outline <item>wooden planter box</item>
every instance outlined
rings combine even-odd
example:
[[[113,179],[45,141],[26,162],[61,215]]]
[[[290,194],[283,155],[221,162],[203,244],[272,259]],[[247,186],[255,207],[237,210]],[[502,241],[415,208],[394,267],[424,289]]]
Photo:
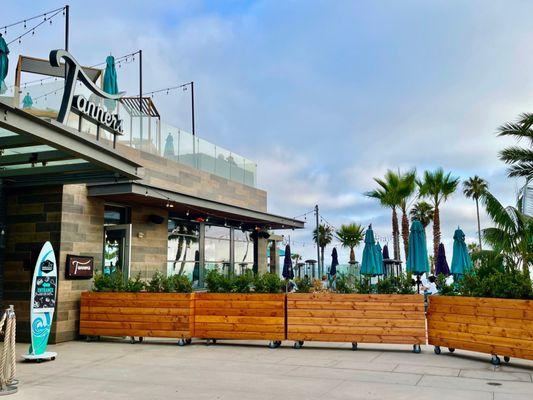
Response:
[[[190,339],[192,335],[194,308],[192,294],[170,293],[134,293],[112,292],[85,292],[81,294],[80,334],[90,336],[106,336],[155,337]]]
[[[287,301],[288,328],[287,339],[296,341],[295,347],[301,347],[304,341],[347,342],[352,342],[354,351],[357,347],[357,343],[375,343],[412,344],[416,352],[420,351],[420,345],[426,342],[424,303],[423,295],[375,295],[353,294],[319,293],[307,294],[295,293],[288,294]]]
[[[436,354],[440,354],[440,346],[447,347],[452,350],[457,349],[462,349],[485,353],[493,355],[492,363],[499,364],[500,360],[496,355],[503,355],[507,362],[511,356],[533,360],[533,300],[520,300],[462,297],[430,296],[429,306],[427,315],[429,344],[434,345]]]
[[[285,339],[285,294],[245,294],[223,293],[195,293],[194,337],[208,339],[268,340],[274,342],[279,342]]]

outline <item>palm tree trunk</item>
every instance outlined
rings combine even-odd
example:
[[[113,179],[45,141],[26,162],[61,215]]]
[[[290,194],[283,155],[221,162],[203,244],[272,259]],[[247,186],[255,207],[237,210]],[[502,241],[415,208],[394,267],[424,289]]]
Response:
[[[350,264],[355,264],[355,256],[354,247],[350,247]]]
[[[404,250],[405,260],[407,260],[408,250],[409,229],[409,224],[407,216],[407,211],[404,206],[404,208],[402,208],[402,235]]]
[[[477,197],[475,198],[476,204],[477,220],[478,230],[479,246],[480,252],[482,249],[481,230],[480,225],[480,220],[479,209],[478,198]]]
[[[433,223],[433,235],[434,257],[435,262],[437,259],[438,249],[440,242],[441,238],[440,223],[440,214],[438,204],[435,204],[434,210]]]
[[[319,274],[320,276],[319,275],[320,280],[321,278],[324,273],[325,268],[324,267],[324,257],[325,247],[321,247],[321,258]]]
[[[393,243],[394,259],[396,260],[400,260],[400,254],[399,233],[399,227],[397,214],[396,209],[396,207],[392,207],[392,227]]]
[[[183,272],[185,267],[187,256],[186,258],[187,254],[188,246],[186,246],[185,249],[183,260],[181,263],[179,273],[178,271],[178,275],[182,275]]]
[[[173,264],[173,268],[175,271],[176,267],[176,266],[181,257],[183,246],[183,240],[184,242],[183,236],[180,236],[178,239],[178,246],[176,254],[174,263]]]

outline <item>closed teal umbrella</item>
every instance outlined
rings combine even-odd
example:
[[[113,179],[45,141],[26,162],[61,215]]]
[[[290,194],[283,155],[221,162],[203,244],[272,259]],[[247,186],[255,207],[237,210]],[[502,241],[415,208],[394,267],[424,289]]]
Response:
[[[379,243],[376,243],[375,247],[376,249],[378,260],[377,276],[378,275],[382,275],[384,274],[383,259],[382,249]]]
[[[23,109],[28,109],[32,107],[33,105],[33,101],[29,93],[27,93],[23,99],[22,103],[23,107]]]
[[[375,242],[373,231],[371,225],[370,225],[365,234],[365,247],[364,245],[362,260],[360,272],[363,275],[368,275],[373,276],[378,274],[378,269],[379,261],[378,256],[376,251]]]
[[[8,68],[9,62],[8,58],[9,50],[7,44],[0,33],[0,94],[4,94],[7,90],[7,86],[6,86],[4,81],[8,73]]]
[[[427,247],[425,231],[420,221],[414,220],[411,226],[409,237],[407,264],[407,271],[417,275],[421,275],[430,271],[429,265]]]
[[[114,57],[110,55],[106,59],[106,66],[104,74],[104,84],[103,89],[106,93],[114,95],[118,94],[118,86],[117,75],[115,65],[115,61]],[[108,109],[114,110],[116,105],[116,101],[106,99],[105,103]]]
[[[467,248],[465,241],[465,235],[463,231],[458,228],[454,233],[453,240],[454,238],[453,251],[452,261],[451,268],[451,272],[454,276],[454,278],[459,278],[466,273],[472,270],[473,264],[469,254]]]

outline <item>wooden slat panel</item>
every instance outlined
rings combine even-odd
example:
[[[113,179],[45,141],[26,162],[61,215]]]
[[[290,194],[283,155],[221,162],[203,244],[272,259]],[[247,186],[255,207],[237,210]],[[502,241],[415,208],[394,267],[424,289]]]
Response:
[[[191,338],[194,318],[194,294],[162,293],[133,293],[87,292],[82,294],[81,299],[80,326],[80,334],[85,335],[108,336],[137,336],[158,337]]]
[[[430,305],[428,311],[428,333],[429,343],[436,346],[443,346],[494,354],[533,359],[533,302],[528,300],[488,299],[476,298],[436,296],[430,298]]]
[[[235,294],[229,293],[225,294],[197,293],[195,297],[194,337],[202,338],[225,339],[270,340],[285,340],[285,294]]]
[[[341,341],[358,342],[421,344],[425,342],[425,323],[423,295],[348,295],[329,293],[319,294],[289,294],[287,298],[288,330],[287,337],[292,340]]]

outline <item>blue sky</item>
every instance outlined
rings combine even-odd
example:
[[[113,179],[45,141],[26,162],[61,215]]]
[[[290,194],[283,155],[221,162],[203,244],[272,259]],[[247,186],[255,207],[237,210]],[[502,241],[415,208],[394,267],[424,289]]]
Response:
[[[82,62],[90,65],[103,61],[110,52],[118,56],[143,48],[146,91],[195,80],[198,135],[258,162],[258,186],[268,191],[269,211],[288,216],[300,215],[319,203],[325,218],[334,225],[352,222],[373,223],[379,236],[390,236],[390,212],[362,195],[373,187],[372,177],[383,175],[387,168],[433,169],[441,166],[462,178],[477,174],[488,180],[492,191],[506,204],[512,204],[521,181],[505,179],[505,166],[497,159],[497,151],[511,142],[495,136],[496,127],[533,108],[533,84],[532,27],[533,3],[520,1],[202,1],[96,1],[89,2],[71,1],[71,52]],[[450,254],[453,231],[460,224],[471,241],[476,233],[474,203],[457,193],[442,207],[442,236]],[[50,49],[62,46],[63,34],[59,21],[20,44],[12,45],[12,52],[46,57]],[[188,95],[180,93],[154,99],[166,120],[185,129],[190,128]],[[64,5],[48,1],[34,2],[9,0],[4,3],[0,25]],[[119,88],[137,94],[136,67],[132,63],[119,70]],[[292,250],[313,257],[309,230],[289,233],[296,242]],[[340,251],[341,262],[346,260],[347,252]]]

